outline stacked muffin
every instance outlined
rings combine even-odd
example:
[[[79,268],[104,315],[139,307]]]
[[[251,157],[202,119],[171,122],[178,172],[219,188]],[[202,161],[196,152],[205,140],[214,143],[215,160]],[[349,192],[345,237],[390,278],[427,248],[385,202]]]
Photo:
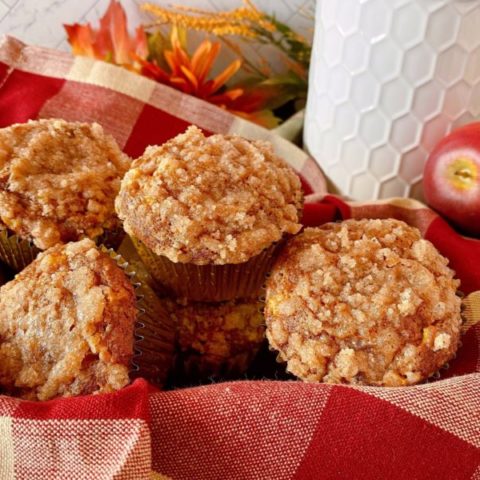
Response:
[[[116,202],[116,209],[141,258],[159,287],[173,300],[173,314],[177,321],[179,358],[183,369],[196,371],[211,375],[242,371],[259,348],[263,335],[263,322],[259,313],[261,290],[279,247],[286,236],[296,234],[301,228],[299,218],[303,200],[300,181],[292,169],[274,153],[268,142],[252,141],[236,136],[213,135],[207,138],[198,127],[193,127],[160,146],[148,147],[143,156],[135,160],[123,180]]]

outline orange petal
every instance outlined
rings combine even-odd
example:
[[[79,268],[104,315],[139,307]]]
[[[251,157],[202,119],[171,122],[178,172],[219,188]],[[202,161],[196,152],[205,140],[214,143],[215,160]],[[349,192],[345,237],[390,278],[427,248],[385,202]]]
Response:
[[[190,59],[183,46],[182,41],[180,37],[180,32],[177,26],[173,25],[171,29],[170,36],[170,41],[172,46],[172,50],[174,55],[175,61],[178,65],[182,64],[190,68]]]
[[[211,93],[215,93],[219,89],[235,74],[242,65],[242,60],[238,59],[233,62],[222,72],[218,76],[214,78],[213,83],[211,89]]]
[[[198,90],[198,86],[199,86],[197,79],[193,73],[187,68],[181,64],[180,68],[182,72],[187,79],[191,84],[194,90]]]
[[[194,73],[201,83],[203,83],[208,74],[212,67],[218,55],[220,48],[220,44],[217,42],[213,43],[205,39],[199,46],[195,52],[192,58],[191,64],[191,68]]]
[[[180,43],[177,42],[173,47],[174,57],[175,55],[175,60],[178,65],[178,66],[183,65],[188,66],[186,67],[191,68],[191,64],[190,59],[186,51],[182,48]]]
[[[173,51],[166,50],[165,52],[164,50],[164,57],[172,73],[176,75],[179,74],[180,70],[180,65],[177,64],[175,56]]]

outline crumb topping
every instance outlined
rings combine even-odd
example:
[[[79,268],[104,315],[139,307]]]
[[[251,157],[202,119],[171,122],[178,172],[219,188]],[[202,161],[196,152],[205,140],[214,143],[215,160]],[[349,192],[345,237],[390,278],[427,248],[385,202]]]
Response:
[[[54,245],[86,237],[95,238],[103,233],[104,229],[115,228],[119,223],[114,210],[114,200],[120,188],[120,180],[131,164],[129,158],[121,152],[112,136],[105,134],[100,124],[73,123],[55,119],[34,121],[0,129],[0,221],[14,233],[32,240],[38,248],[46,249]]]
[[[302,192],[299,178],[285,162],[274,154],[272,146],[268,142],[252,141],[236,136],[214,135],[206,138],[198,127],[190,126],[184,134],[179,135],[161,146],[149,147],[141,158],[135,160],[123,180],[120,193],[116,201],[116,208],[127,232],[141,240],[158,255],[163,255],[175,262],[202,264],[243,263],[275,242],[281,239],[284,233],[296,234],[300,229],[299,214],[302,204]]]
[[[178,343],[181,352],[191,351],[214,359],[223,360],[252,349],[261,344],[264,337],[264,320],[262,312],[263,305],[260,301],[253,301],[247,302],[230,302],[214,305],[198,303],[192,303],[185,305],[171,303],[170,308],[177,324]]]
[[[431,375],[454,355],[458,347],[461,323],[459,298],[456,294],[460,282],[454,278],[454,272],[447,266],[448,262],[429,241],[422,239],[419,231],[400,221],[389,219],[385,220],[353,220],[328,224],[320,228],[310,228],[291,240],[280,256],[267,283],[266,316],[267,336],[271,345],[279,351],[290,372],[307,381],[395,386],[417,383]]]
[[[121,388],[129,382],[128,372],[133,346],[133,329],[136,316],[135,297],[132,286],[124,273],[108,255],[98,250],[91,240],[85,239],[80,242],[58,245],[38,255],[37,259],[11,281],[0,288],[0,385],[11,394],[34,400],[45,400],[60,396],[68,396],[113,391]]]

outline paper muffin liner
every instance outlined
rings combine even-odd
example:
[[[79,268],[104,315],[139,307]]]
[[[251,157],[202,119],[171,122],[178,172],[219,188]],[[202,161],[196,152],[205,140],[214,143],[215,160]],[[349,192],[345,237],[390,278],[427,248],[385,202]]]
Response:
[[[24,239],[7,229],[0,230],[0,261],[2,262],[12,269],[15,273],[19,272],[33,261],[41,250],[30,241],[26,239]]]
[[[250,367],[265,341],[263,310],[262,301],[255,300],[228,302],[217,304],[210,304],[194,302],[179,304],[170,300],[167,305],[176,323],[177,337],[173,384],[191,384],[199,383],[208,379],[231,379],[241,377]]]
[[[282,242],[277,242],[265,249],[258,255],[243,263],[237,264],[215,265],[197,265],[190,263],[173,262],[164,256],[157,255],[142,242],[136,238],[131,238],[143,262],[154,278],[158,282],[166,289],[169,294],[178,298],[201,302],[220,302],[243,298],[252,298],[256,297],[265,281],[266,276],[271,269],[277,253]]]
[[[137,278],[142,283],[147,285],[156,293],[158,297],[163,298],[168,297],[168,292],[159,282],[155,280],[143,262],[136,249],[130,237],[126,235],[119,248],[117,251],[130,265],[135,270]]]
[[[472,327],[480,322],[480,291],[474,291],[462,299],[462,314],[463,323],[461,331],[463,335]]]
[[[8,229],[4,229],[0,231],[0,261],[10,267],[14,273],[18,273],[32,262],[42,250],[35,246],[31,240],[23,238]],[[121,227],[115,229],[105,230],[103,234],[94,240],[98,246],[105,245],[106,248],[118,249],[126,234]]]
[[[107,253],[127,275],[135,289],[138,313],[134,331],[134,353],[132,358],[130,375],[131,379],[142,377],[159,387],[164,386],[173,362],[175,334],[175,326],[172,318],[163,303],[149,286],[139,280],[133,267],[119,254],[112,249],[102,246],[101,250]]]

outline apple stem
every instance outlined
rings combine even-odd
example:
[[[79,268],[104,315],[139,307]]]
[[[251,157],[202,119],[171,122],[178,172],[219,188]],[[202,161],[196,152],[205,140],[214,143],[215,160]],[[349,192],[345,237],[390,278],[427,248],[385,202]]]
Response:
[[[471,179],[472,177],[471,172],[469,169],[465,168],[461,168],[461,169],[455,171],[455,175],[461,177],[465,179]]]

